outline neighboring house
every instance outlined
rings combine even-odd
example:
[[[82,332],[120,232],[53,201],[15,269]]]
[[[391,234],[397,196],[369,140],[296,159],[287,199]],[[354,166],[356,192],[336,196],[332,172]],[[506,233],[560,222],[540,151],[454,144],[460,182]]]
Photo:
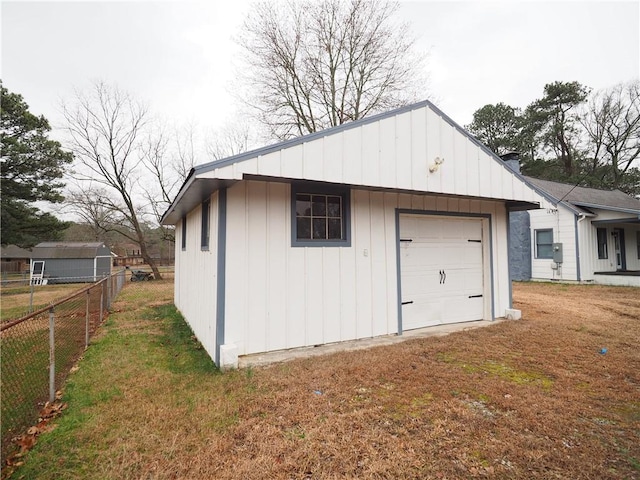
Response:
[[[0,246],[1,258],[1,269],[2,273],[23,273],[29,271],[31,252],[15,245]]]
[[[176,264],[175,303],[208,353],[220,367],[234,366],[242,355],[393,334],[434,325],[502,317],[511,311],[511,294],[508,267],[508,211],[538,208],[546,200],[479,142],[427,101],[193,168],[161,222],[176,226]]]
[[[112,258],[110,250],[103,242],[43,242],[34,247],[31,254],[32,266],[37,262],[44,262],[43,277],[50,283],[68,283],[96,281],[110,274]]]
[[[519,213],[512,217],[511,239],[520,238],[519,242],[511,241],[510,258],[513,280],[552,280],[586,282],[614,285],[640,286],[640,201],[618,190],[608,191],[537,179],[530,177],[522,177],[531,185],[547,197],[551,208]]]
[[[114,266],[135,266],[145,264],[139,245],[131,243],[123,243],[121,244],[117,244],[112,247],[112,250],[116,255],[114,259]]]

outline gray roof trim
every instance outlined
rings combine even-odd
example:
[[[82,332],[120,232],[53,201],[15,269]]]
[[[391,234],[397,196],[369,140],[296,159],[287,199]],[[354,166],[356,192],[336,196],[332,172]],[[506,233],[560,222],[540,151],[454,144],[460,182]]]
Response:
[[[223,159],[210,162],[194,167],[193,173],[197,175],[245,161],[277,151],[295,146],[324,137],[396,116],[415,110],[426,107],[430,108],[445,121],[487,154],[520,179],[524,181],[522,175],[510,169],[503,160],[452,119],[429,100],[424,100],[419,102],[357,120],[274,144]]]
[[[595,220],[591,221],[592,225],[596,225],[597,226],[601,225],[618,224],[633,224],[640,223],[640,215],[638,218],[628,217],[624,217],[615,219],[601,220]]]
[[[619,207],[605,205],[601,205],[582,202],[570,202],[578,206],[590,208],[620,212],[640,215],[640,209],[631,209]]]
[[[439,112],[439,111],[428,99],[417,103],[408,105],[389,111],[366,117],[322,130],[280,142],[222,159],[210,162],[194,167],[195,174],[197,175],[238,163],[281,150],[295,146],[338,133],[355,128],[421,108],[428,106]]]
[[[424,100],[419,102],[401,107],[396,109],[363,118],[337,126],[284,141],[218,160],[195,166],[190,172],[171,205],[164,214],[161,220],[162,225],[172,224],[177,205],[181,202],[186,191],[190,189],[197,176],[215,170],[281,150],[299,145],[321,138],[376,122],[422,108],[427,107],[474,144],[495,161],[540,195],[553,203],[558,203],[544,191],[526,180],[524,176],[508,167],[503,160],[437,107],[430,100]]]

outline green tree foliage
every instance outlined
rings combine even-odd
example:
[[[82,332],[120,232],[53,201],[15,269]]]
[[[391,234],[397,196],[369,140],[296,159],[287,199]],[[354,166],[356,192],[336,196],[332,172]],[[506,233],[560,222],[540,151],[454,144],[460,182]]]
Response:
[[[38,117],[29,112],[29,108],[21,95],[9,92],[0,82],[2,100],[1,105],[0,135],[2,147],[1,163],[1,214],[2,244],[14,244],[24,247],[30,247],[42,240],[57,240],[69,224],[59,220],[49,213],[42,212],[32,204],[38,201],[57,203],[63,200],[60,190],[65,184],[61,181],[65,166],[72,162],[72,154],[64,151],[59,143],[48,138],[50,127],[48,121],[42,116]]]
[[[520,152],[522,148],[521,142],[522,122],[520,110],[502,103],[494,105],[486,105],[475,112],[474,111],[472,123],[465,127],[483,143],[494,152],[498,155],[502,155],[510,151],[516,151]]]
[[[571,177],[575,172],[575,164],[579,155],[577,146],[579,139],[577,124],[579,124],[578,107],[586,100],[589,93],[589,89],[577,82],[555,82],[544,86],[544,96],[527,107],[526,114],[526,120],[539,137],[543,148],[549,149],[560,163],[564,176]]]
[[[631,82],[593,93],[586,87],[577,82],[556,82],[545,85],[542,97],[534,101],[523,110],[501,103],[494,105],[486,105],[475,112],[472,123],[465,127],[499,156],[510,150],[518,151],[521,155],[522,173],[534,177],[600,188],[617,188],[630,194],[640,195],[640,169],[638,165],[640,154],[640,82],[636,80]]]

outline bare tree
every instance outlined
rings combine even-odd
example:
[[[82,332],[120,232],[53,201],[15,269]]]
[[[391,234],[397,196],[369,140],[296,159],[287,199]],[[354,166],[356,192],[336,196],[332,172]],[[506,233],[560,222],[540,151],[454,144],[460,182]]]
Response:
[[[423,61],[413,53],[413,41],[408,32],[408,25],[394,21],[394,15],[400,4],[384,0],[290,0],[286,3],[266,2],[257,4],[245,22],[244,35],[238,39],[244,51],[247,66],[239,73],[245,77],[251,93],[247,98],[248,104],[256,106],[258,119],[269,128],[272,137],[283,139],[312,132],[351,121],[414,101],[419,88],[425,90],[420,73]]]
[[[164,213],[171,204],[176,193],[188,176],[196,161],[197,153],[195,125],[190,124],[181,128],[175,127],[171,129],[171,133],[167,134],[167,129],[158,127],[149,132],[141,143],[140,153],[141,165],[145,168],[146,178],[152,181],[140,182],[140,190],[144,196],[156,222],[160,225],[160,221]],[[174,241],[174,228],[161,226],[163,239]]]
[[[635,162],[640,156],[640,81],[636,80],[625,84],[619,84],[610,89],[600,91],[593,95],[581,119],[581,123],[589,137],[591,148],[590,156],[592,163],[591,167],[592,171],[603,170],[609,178],[611,186],[618,188],[623,177],[632,169]]]
[[[257,145],[259,137],[254,128],[246,122],[238,121],[234,121],[213,132],[208,141],[207,140],[206,150],[208,157],[213,160],[217,160],[246,152]]]
[[[148,124],[148,112],[146,107],[115,87],[111,87],[102,82],[96,82],[88,94],[77,92],[74,103],[62,106],[70,138],[70,146],[77,160],[76,179],[89,185],[78,199],[76,206],[80,206],[84,199],[87,215],[92,216],[97,210],[104,229],[116,224],[125,228],[127,237],[139,245],[141,254],[145,262],[152,268],[155,278],[161,278],[157,265],[150,255],[145,231],[144,218],[147,212],[135,194],[139,178],[141,137]]]

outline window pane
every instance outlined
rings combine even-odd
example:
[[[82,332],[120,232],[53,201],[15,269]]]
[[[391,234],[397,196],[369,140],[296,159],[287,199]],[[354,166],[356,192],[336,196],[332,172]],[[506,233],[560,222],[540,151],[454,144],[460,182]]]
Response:
[[[341,219],[337,218],[328,218],[328,239],[342,239],[342,223]]]
[[[607,242],[607,228],[597,228],[597,236],[598,258],[601,259],[608,259]]]
[[[296,197],[296,216],[311,216],[311,200],[310,195],[297,194]]]
[[[551,244],[553,240],[553,235],[552,231],[538,231],[537,234],[537,243],[540,244]]]
[[[297,239],[311,239],[311,218],[301,218],[300,216],[297,220]]]
[[[341,217],[341,197],[337,196],[328,196],[327,201],[328,202],[327,207],[327,217]]]
[[[326,218],[313,218],[313,239],[327,239],[326,230]]]
[[[326,196],[322,195],[314,195],[312,198],[312,214],[315,218],[315,216],[326,216]],[[314,229],[315,232],[315,226]]]
[[[552,245],[538,245],[538,258],[553,258]]]
[[[536,258],[544,258],[549,259],[553,258],[553,251],[552,247],[553,237],[553,230],[535,230],[536,254]]]

